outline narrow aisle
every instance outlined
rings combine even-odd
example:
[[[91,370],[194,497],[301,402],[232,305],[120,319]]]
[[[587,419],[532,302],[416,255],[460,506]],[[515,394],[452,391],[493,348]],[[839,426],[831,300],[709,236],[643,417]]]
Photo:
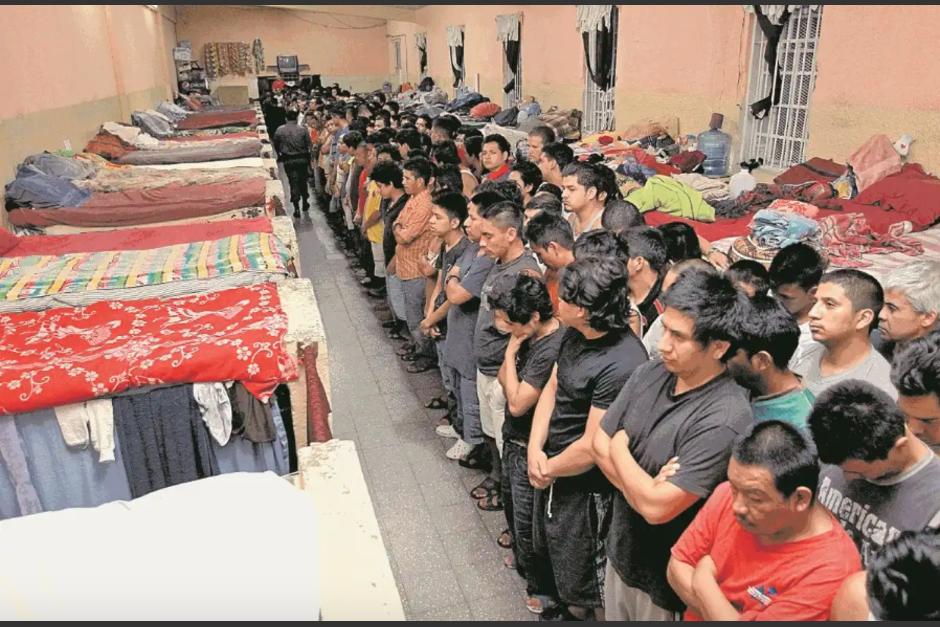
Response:
[[[313,282],[329,344],[335,438],[355,441],[408,620],[532,620],[536,618],[525,609],[525,585],[515,572],[504,567],[501,560],[511,553],[498,547],[495,539],[506,526],[503,512],[480,512],[468,492],[484,477],[481,473],[463,468],[444,457],[444,450],[454,442],[435,435],[433,425],[442,412],[424,409],[423,404],[442,391],[437,369],[416,375],[406,373],[394,351],[397,345],[386,337],[367,297],[350,270],[345,256],[337,248],[323,215],[314,204],[308,217],[295,220],[304,272]]]

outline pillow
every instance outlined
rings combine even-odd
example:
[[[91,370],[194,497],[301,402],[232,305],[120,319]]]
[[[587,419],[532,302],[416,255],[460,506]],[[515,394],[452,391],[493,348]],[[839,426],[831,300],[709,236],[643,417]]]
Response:
[[[5,228],[0,227],[0,256],[5,255],[17,246],[19,242],[19,238]]]

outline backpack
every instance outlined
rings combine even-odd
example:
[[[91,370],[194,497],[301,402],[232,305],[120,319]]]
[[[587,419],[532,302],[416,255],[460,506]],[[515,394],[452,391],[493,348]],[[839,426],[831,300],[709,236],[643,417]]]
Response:
[[[511,127],[516,125],[519,112],[517,107],[513,106],[500,112],[493,117],[493,123],[505,127]]]

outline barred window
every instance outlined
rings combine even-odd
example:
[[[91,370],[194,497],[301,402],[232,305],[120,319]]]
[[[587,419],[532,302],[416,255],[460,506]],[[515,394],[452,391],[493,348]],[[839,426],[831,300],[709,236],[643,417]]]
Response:
[[[783,169],[805,160],[810,104],[817,72],[816,61],[823,7],[819,5],[790,6],[792,10],[780,34],[774,71],[770,73],[765,56],[769,40],[754,15],[747,98],[742,129],[742,160],[762,157],[767,167]],[[769,111],[758,119],[752,111],[754,104],[769,95],[771,99]]]

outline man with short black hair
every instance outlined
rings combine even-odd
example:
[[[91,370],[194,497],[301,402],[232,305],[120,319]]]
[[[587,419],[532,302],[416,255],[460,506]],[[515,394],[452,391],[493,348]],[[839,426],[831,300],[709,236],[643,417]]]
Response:
[[[290,190],[290,201],[294,209],[293,218],[301,217],[301,208],[299,204],[302,199],[302,211],[309,212],[309,199],[308,176],[312,144],[309,133],[306,128],[299,126],[298,121],[298,111],[293,107],[285,124],[278,128],[272,139],[272,143],[277,155],[278,161],[282,163],[287,177]]]
[[[608,527],[612,487],[596,467],[592,454],[592,441],[605,412],[631,375],[647,361],[647,355],[639,340],[629,329],[626,317],[626,273],[622,262],[603,258],[590,258],[575,261],[564,269],[559,288],[559,319],[569,328],[563,339],[555,371],[544,388],[535,410],[528,448],[529,479],[537,489],[534,507],[536,552],[549,558],[560,605],[556,617],[582,619],[603,618],[604,594],[602,579],[605,556],[603,544]]]
[[[829,512],[816,499],[819,463],[814,444],[799,430],[783,422],[773,421],[754,424],[735,444],[728,469],[728,482],[720,484],[672,549],[667,574],[671,586],[687,605],[685,620],[760,620],[797,621],[828,620],[832,602],[844,578],[860,569],[859,556],[849,537]]]
[[[567,166],[574,160],[573,150],[567,145],[561,142],[556,141],[544,147],[538,164],[543,176],[544,181],[555,185],[561,188],[563,184],[563,177],[562,173]]]
[[[864,565],[868,564],[872,552],[895,538],[901,531],[940,527],[940,461],[927,446],[907,429],[904,415],[883,391],[865,382],[854,380],[836,384],[819,395],[809,419],[810,430],[825,465],[822,471],[818,498],[840,521],[859,549]]]
[[[525,237],[532,251],[546,268],[545,279],[549,294],[556,312],[558,307],[558,292],[560,272],[575,260],[573,252],[574,242],[570,224],[560,215],[547,212],[541,212],[529,220],[525,227]]]
[[[728,370],[738,384],[750,392],[755,421],[781,420],[801,429],[806,429],[808,416],[812,409],[814,397],[803,385],[800,379],[788,369],[788,363],[798,343],[799,329],[795,320],[779,301],[764,295],[754,297],[750,302],[750,308],[742,323],[742,340],[735,355],[728,362]]]
[[[607,543],[608,563],[605,588],[607,618],[611,620],[673,620],[685,605],[665,580],[670,550],[705,501],[724,478],[734,439],[753,422],[748,398],[727,372],[726,363],[737,348],[746,298],[723,277],[691,271],[681,276],[668,292],[662,317],[664,332],[659,344],[661,358],[638,368],[607,411],[593,441],[594,459],[615,488],[611,525]],[[663,466],[678,458],[679,471],[665,481],[654,480]]]
[[[923,440],[940,457],[940,333],[934,333],[929,336],[910,341],[896,357],[892,366],[891,379],[898,391],[898,406],[905,414],[908,427],[914,435]]]
[[[399,354],[402,360],[416,362],[414,370],[420,372],[432,368],[434,364],[433,347],[421,331],[420,324],[424,318],[426,297],[426,275],[423,268],[427,263],[427,256],[435,237],[429,226],[432,202],[428,187],[433,171],[433,165],[427,159],[411,159],[403,165],[403,187],[410,197],[394,225],[394,234],[397,245],[395,259],[395,274],[401,282],[406,306],[406,319],[413,342],[412,350],[403,349]]]
[[[612,232],[620,234],[633,227],[638,227],[646,225],[645,219],[636,206],[626,200],[618,199],[611,199],[606,204],[601,220],[601,227]]]
[[[639,323],[642,335],[649,329],[664,309],[660,300],[663,278],[667,265],[667,255],[665,243],[660,232],[652,227],[633,227],[624,232],[622,236],[629,252],[628,270],[631,304],[640,314]]]
[[[769,270],[770,284],[774,294],[797,321],[800,329],[800,337],[797,350],[794,354],[789,365],[791,370],[801,372],[803,368],[803,361],[813,352],[821,347],[813,338],[810,328],[809,313],[816,301],[816,293],[820,280],[826,270],[826,263],[815,249],[805,243],[796,243],[785,247],[777,253],[771,263]]]
[[[485,441],[490,450],[493,472],[472,493],[473,497],[487,500],[480,504],[480,509],[497,510],[502,508],[500,500],[502,429],[505,418],[505,396],[497,376],[503,361],[509,337],[497,327],[490,299],[495,284],[503,277],[514,277],[523,272],[541,277],[541,272],[534,255],[525,248],[522,237],[522,212],[520,206],[506,200],[484,207],[480,213],[481,221],[480,250],[496,261],[482,288],[479,311],[474,337],[474,353],[477,363],[477,388],[480,405],[480,418]]]
[[[556,141],[556,135],[554,129],[545,125],[540,125],[529,131],[527,141],[528,153],[527,155],[528,161],[538,166],[541,160],[541,157],[544,147]]]
[[[498,134],[491,134],[484,138],[480,156],[483,167],[487,172],[485,179],[492,181],[503,181],[509,179],[510,167],[508,163],[511,155],[511,146],[506,138]]]
[[[529,161],[519,161],[512,166],[508,179],[518,185],[523,195],[523,204],[527,205],[532,199],[542,181],[542,175],[537,165]]]
[[[809,313],[810,327],[814,340],[820,343],[820,348],[807,354],[797,374],[801,375],[807,388],[817,397],[825,389],[839,382],[851,379],[864,380],[883,390],[893,399],[897,399],[897,392],[890,380],[890,364],[871,345],[870,332],[877,325],[879,313],[884,303],[884,295],[881,286],[873,276],[856,269],[841,269],[824,274],[816,291],[816,301]]]
[[[561,218],[563,209],[561,201],[552,194],[545,192],[540,192],[531,198],[525,206],[524,211],[524,221],[526,225],[536,215],[543,212],[550,213]]]
[[[563,171],[562,198],[565,207],[571,214],[569,218],[576,241],[584,231],[601,228],[601,221],[609,191],[599,170],[600,166],[578,162],[569,164]]]

